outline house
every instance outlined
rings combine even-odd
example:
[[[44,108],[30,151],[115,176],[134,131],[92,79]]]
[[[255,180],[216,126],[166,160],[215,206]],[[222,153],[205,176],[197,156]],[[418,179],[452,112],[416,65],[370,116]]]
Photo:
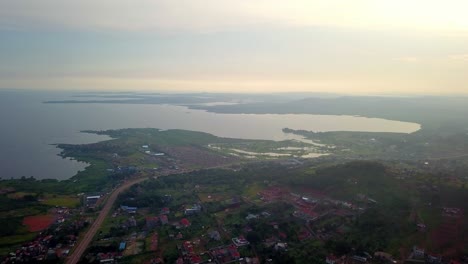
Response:
[[[427,261],[428,263],[437,264],[442,263],[442,256],[438,254],[428,254],[427,257]]]
[[[148,229],[152,229],[156,227],[157,226],[159,222],[159,218],[156,216],[154,217],[146,217],[146,225]]]
[[[182,247],[183,245],[184,254],[193,254],[194,252],[193,246],[191,242],[189,241],[184,241]]]
[[[162,225],[168,224],[168,219],[167,215],[162,215],[159,217]]]
[[[127,226],[130,227],[136,227],[137,225],[136,219],[132,216],[127,220]]]
[[[356,263],[365,263],[367,262],[367,258],[361,256],[355,255],[351,257],[351,261],[352,260]]]
[[[279,242],[275,244],[274,249],[277,251],[287,251],[288,244],[287,243]]]
[[[393,259],[391,254],[384,252],[378,251],[374,253],[374,257],[377,259],[392,261]]]
[[[228,248],[228,250],[231,255],[233,259],[239,259],[240,257],[240,253],[238,251],[236,246],[232,245],[231,244]]]
[[[191,215],[196,214],[200,212],[202,207],[198,204],[194,204],[191,208],[186,208],[184,212],[185,215]]]
[[[319,214],[313,211],[309,208],[301,208],[300,210],[296,210],[293,214],[293,216],[309,221],[314,221],[318,219],[319,218]]]
[[[119,208],[122,208],[120,209],[130,214],[135,214],[138,208],[136,207],[132,207],[123,205]]]
[[[120,243],[119,246],[119,251],[121,251],[125,250],[126,246],[126,241],[125,243],[124,241]]]
[[[333,255],[328,255],[325,260],[326,263],[329,264],[337,264],[339,259],[339,258]]]
[[[231,208],[235,208],[239,206],[242,202],[241,198],[237,196],[235,196],[230,199],[224,201],[224,205],[225,203],[226,207]]]
[[[243,236],[241,236],[237,238],[232,238],[233,243],[237,246],[242,246],[250,244]]]
[[[190,263],[193,264],[197,264],[202,263],[202,260],[201,256],[197,255],[193,255],[191,256],[190,257]]]
[[[180,221],[180,224],[184,227],[189,227],[191,225],[188,219],[184,218]]]
[[[240,254],[238,251],[236,246],[231,244],[231,245],[227,246],[223,246],[211,249],[210,250],[210,254],[215,260],[215,262],[220,263],[228,263],[233,262],[240,259]]]
[[[216,241],[220,241],[221,239],[220,233],[216,230],[214,230],[210,232],[209,231],[208,235],[210,238],[211,239]]]
[[[413,247],[412,258],[417,259],[423,259],[425,256],[425,250],[416,246]]]
[[[250,213],[244,218],[247,220],[258,219],[259,217],[259,216],[255,214],[250,214]]]
[[[90,208],[94,208],[94,207],[99,199],[100,199],[101,196],[99,195],[95,195],[97,196],[87,196],[86,199],[86,206]]]

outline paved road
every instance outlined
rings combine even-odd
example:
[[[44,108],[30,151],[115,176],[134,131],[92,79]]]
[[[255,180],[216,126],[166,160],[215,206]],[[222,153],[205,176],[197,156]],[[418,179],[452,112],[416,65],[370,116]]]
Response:
[[[69,264],[74,264],[78,263],[86,249],[88,247],[96,233],[102,224],[104,220],[109,213],[111,209],[119,194],[133,185],[141,182],[149,178],[139,178],[137,179],[131,180],[125,183],[121,186],[112,192],[112,193],[105,203],[104,207],[103,207],[98,216],[84,236],[84,237],[79,240],[77,245],[71,255],[67,258],[66,263]],[[161,173],[156,176],[168,176],[174,174],[189,173],[195,171],[191,169],[184,169],[186,170],[170,171]],[[229,165],[228,163],[227,165],[215,166],[207,169],[217,168],[221,168]]]
[[[111,209],[115,201],[120,193],[133,185],[143,181],[148,178],[140,178],[138,179],[132,180],[125,183],[121,186],[112,192],[98,216],[84,236],[84,237],[80,239],[75,249],[71,255],[67,259],[66,264],[74,264],[78,263],[86,249],[91,242],[93,238]]]

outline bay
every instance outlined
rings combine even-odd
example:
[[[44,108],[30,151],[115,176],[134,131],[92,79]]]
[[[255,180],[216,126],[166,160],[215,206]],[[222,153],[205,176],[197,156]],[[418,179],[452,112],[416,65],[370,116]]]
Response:
[[[101,130],[127,128],[144,128],[149,127],[163,129],[182,129],[205,132],[222,137],[275,140],[300,139],[299,136],[283,133],[282,128],[300,129],[314,131],[357,131],[411,133],[421,128],[419,124],[365,117],[299,114],[220,114],[190,109],[184,106],[168,105],[122,104],[44,104],[43,101],[69,99],[71,93],[18,91],[0,91],[0,177],[4,179],[34,176],[38,179],[51,178],[63,180],[72,177],[76,172],[85,168],[87,164],[59,157],[60,150],[54,144],[61,143],[80,144],[91,143],[109,139],[108,137],[79,132],[83,130]]]

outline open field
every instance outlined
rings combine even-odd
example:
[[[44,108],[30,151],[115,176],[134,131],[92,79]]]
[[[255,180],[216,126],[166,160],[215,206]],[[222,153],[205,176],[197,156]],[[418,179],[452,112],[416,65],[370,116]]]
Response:
[[[23,219],[23,224],[27,226],[29,231],[32,232],[36,232],[41,231],[49,227],[54,221],[55,220],[53,215],[37,215],[35,216],[28,216]]]
[[[74,208],[78,207],[81,203],[79,197],[73,196],[52,195],[48,195],[40,202],[43,204],[51,206],[65,207],[70,208]]]

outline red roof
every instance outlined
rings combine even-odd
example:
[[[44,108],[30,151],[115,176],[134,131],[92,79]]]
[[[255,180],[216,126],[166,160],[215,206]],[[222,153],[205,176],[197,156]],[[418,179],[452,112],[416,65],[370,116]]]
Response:
[[[287,235],[283,232],[279,232],[279,236],[284,239],[288,238],[287,237]]]
[[[184,218],[179,222],[184,226],[186,227],[190,226],[190,223],[188,219]]]

